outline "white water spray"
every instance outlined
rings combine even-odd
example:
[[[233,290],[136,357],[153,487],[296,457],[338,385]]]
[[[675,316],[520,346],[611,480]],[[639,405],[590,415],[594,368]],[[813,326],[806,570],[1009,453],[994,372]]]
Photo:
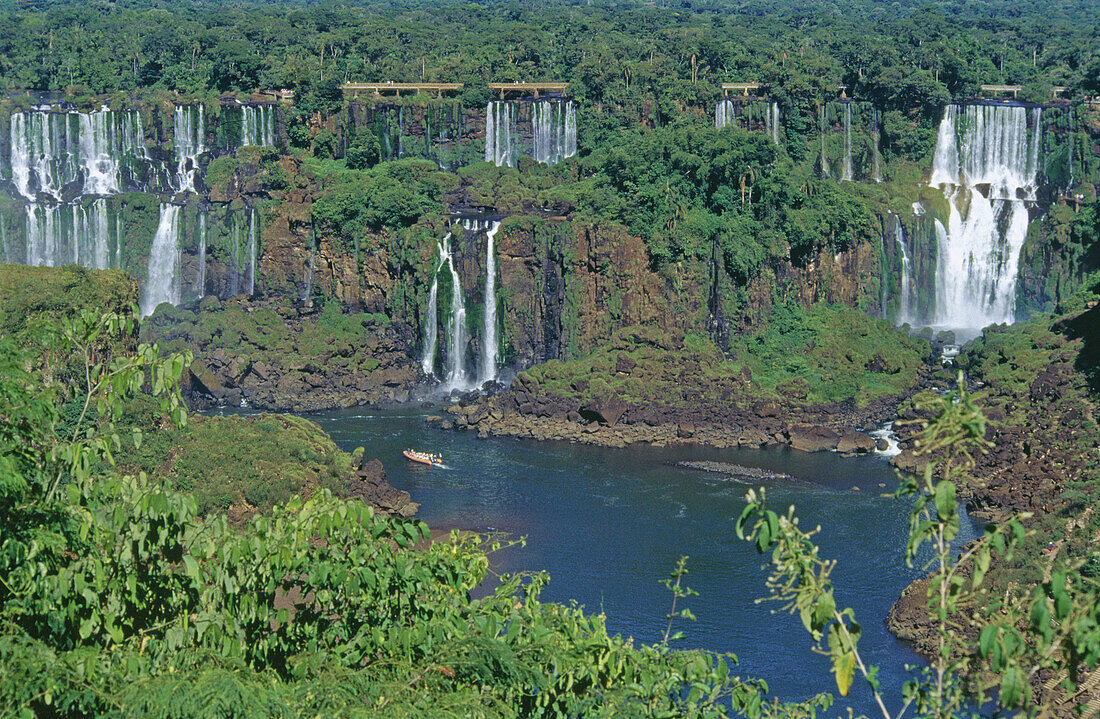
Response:
[[[844,127],[844,155],[841,181],[853,182],[852,141],[852,126],[851,103],[844,103],[843,121]]]
[[[449,260],[449,243],[452,235],[449,231],[441,242],[437,244],[440,258],[439,263],[434,272],[428,300],[428,305],[424,322],[424,337],[421,364],[424,374],[428,376],[434,376],[435,358],[438,347],[438,273]]]
[[[194,184],[199,156],[205,152],[204,141],[204,112],[202,104],[186,106],[176,106],[174,110],[174,126],[173,139],[176,161],[176,170],[174,188],[177,192],[197,192]]]
[[[937,219],[938,257],[936,276],[936,324],[944,327],[978,329],[993,323],[1010,323],[1015,320],[1017,271],[1020,251],[1026,238],[1029,221],[1028,208],[1037,200],[1041,109],[1015,106],[948,106],[940,124],[930,185],[939,186],[948,202],[949,215],[946,229]]]
[[[485,160],[499,167],[504,166],[514,167],[516,163],[516,150],[513,139],[514,113],[514,104],[503,101],[490,101],[486,108]]]
[[[180,207],[173,205],[162,205],[157,230],[153,240],[148,263],[147,280],[142,294],[141,313],[143,317],[152,314],[156,307],[165,302],[175,305],[180,304],[179,287],[176,279],[179,260],[178,235],[178,222]]]
[[[480,385],[497,379],[497,356],[498,352],[497,333],[497,320],[495,286],[495,265],[494,238],[500,227],[500,221],[494,221],[486,233],[487,239],[486,262],[486,275],[484,305],[484,329],[482,341],[482,363],[478,383]]]

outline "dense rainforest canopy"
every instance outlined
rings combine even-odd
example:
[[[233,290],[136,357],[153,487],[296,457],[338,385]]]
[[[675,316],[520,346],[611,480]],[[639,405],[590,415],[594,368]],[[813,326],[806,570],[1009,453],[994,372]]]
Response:
[[[9,90],[82,89],[94,94],[154,87],[188,93],[276,88],[358,80],[465,82],[472,103],[488,81],[565,80],[579,99],[592,103],[655,102],[659,116],[673,105],[706,105],[714,98],[719,81],[768,82],[780,100],[828,97],[840,83],[884,109],[941,103],[950,96],[974,95],[980,84],[1001,81],[1027,85],[1035,99],[1048,98],[1050,85],[1065,85],[1074,93],[1100,93],[1100,39],[1096,31],[1097,6],[1085,0],[1025,4],[1008,2],[719,2],[545,2],[525,5],[457,2],[300,3],[242,2],[233,3],[40,0],[18,3],[18,10],[0,13],[0,74]]]

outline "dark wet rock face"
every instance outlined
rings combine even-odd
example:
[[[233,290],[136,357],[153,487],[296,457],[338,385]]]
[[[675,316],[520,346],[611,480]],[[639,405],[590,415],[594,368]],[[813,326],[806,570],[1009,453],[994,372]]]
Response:
[[[392,516],[411,517],[419,510],[419,504],[411,500],[411,496],[407,491],[395,489],[387,482],[384,467],[377,458],[363,463],[348,481],[346,491],[349,498],[358,499]]]

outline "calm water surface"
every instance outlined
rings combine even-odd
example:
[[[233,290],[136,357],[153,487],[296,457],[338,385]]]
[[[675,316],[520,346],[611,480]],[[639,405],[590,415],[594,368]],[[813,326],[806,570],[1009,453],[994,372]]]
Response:
[[[842,458],[830,453],[806,454],[781,448],[764,450],[665,449],[651,448],[609,449],[498,438],[479,440],[472,433],[436,430],[424,424],[425,411],[367,411],[360,409],[311,414],[344,450],[364,446],[367,458],[379,457],[393,486],[409,491],[421,505],[420,518],[434,527],[504,532],[528,538],[526,545],[494,556],[497,571],[548,570],[551,580],[542,599],[582,604],[590,611],[606,612],[608,629],[647,643],[661,640],[672,595],[660,584],[682,555],[689,555],[686,584],[701,594],[685,601],[698,620],[675,624],[686,635],[678,646],[736,653],[742,675],[765,678],[776,697],[790,700],[836,689],[825,658],[810,651],[810,641],[797,618],[780,612],[774,603],[755,601],[765,593],[764,559],[746,542],[738,541],[733,531],[748,485],[713,474],[675,467],[669,464],[682,459],[725,461],[794,475],[797,481],[765,482],[770,506],[779,511],[794,503],[803,527],[823,527],[817,538],[824,557],[838,560],[834,575],[839,606],[852,606],[863,627],[861,649],[867,662],[879,665],[885,695],[896,702],[907,675],[904,666],[921,660],[885,630],[884,620],[891,605],[917,573],[902,561],[910,502],[889,497],[898,480],[886,461],[878,457]],[[400,450],[410,447],[441,453],[449,469],[432,468],[404,460]],[[857,681],[845,705],[867,714],[878,713],[865,686]],[[827,715],[846,713],[834,706]]]

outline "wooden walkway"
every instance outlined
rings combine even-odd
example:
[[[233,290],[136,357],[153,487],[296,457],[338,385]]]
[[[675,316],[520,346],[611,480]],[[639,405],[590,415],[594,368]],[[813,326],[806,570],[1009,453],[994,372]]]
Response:
[[[399,97],[402,91],[413,94],[422,93],[435,93],[437,97],[442,97],[443,92],[457,92],[465,86],[461,83],[402,83],[389,81],[380,83],[346,83],[340,86],[346,94],[350,93],[353,99],[357,99],[360,91],[371,93],[376,96],[380,96],[385,93],[391,93]]]
[[[490,89],[498,90],[500,94],[500,99],[504,100],[506,93],[516,92],[532,95],[535,99],[539,98],[540,92],[555,93],[560,95],[565,93],[568,87],[567,83],[553,82],[514,82],[510,83],[489,83]]]

